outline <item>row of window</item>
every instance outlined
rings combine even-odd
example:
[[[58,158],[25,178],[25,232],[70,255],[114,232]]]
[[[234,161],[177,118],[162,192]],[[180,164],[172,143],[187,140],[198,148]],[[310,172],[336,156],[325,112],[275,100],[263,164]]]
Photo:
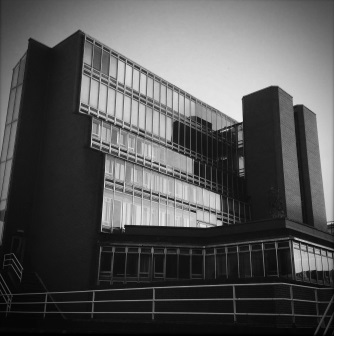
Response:
[[[84,55],[83,60],[85,65],[89,66],[95,72],[101,73],[104,77],[112,81],[117,82],[131,88],[139,94],[153,99],[169,110],[173,110],[186,117],[197,117],[206,121],[212,130],[219,130],[236,123],[234,120],[207,106],[196,101],[196,99],[181,91],[172,85],[148,72],[140,67],[120,56],[116,53],[105,48],[101,48],[96,44],[94,45],[86,40],[84,48]]]
[[[293,243],[294,257],[294,265],[295,269],[296,279],[314,283],[327,284],[333,284],[333,253],[330,251],[328,251],[302,243],[295,242]]]
[[[243,219],[245,215],[243,203],[220,195],[205,189],[159,173],[148,169],[139,165],[106,155],[105,171],[106,179],[114,179],[117,183],[121,182],[125,185],[124,192],[129,187],[143,188],[144,192],[148,194],[158,193],[162,196],[182,201],[196,208],[199,207],[215,210],[219,213],[225,214],[236,215],[236,223],[241,219],[238,218],[241,214]]]
[[[109,247],[105,246],[100,249],[99,281],[116,281],[120,282],[135,281],[167,280],[184,279],[202,279],[241,278],[279,276],[288,278],[292,278],[292,271],[289,241],[273,241],[262,243],[212,247],[204,249],[200,248],[151,247],[147,246],[138,247],[128,246]]]
[[[94,142],[101,141],[104,146],[107,145],[111,147],[111,152],[117,150],[119,157],[129,156],[132,154],[136,156],[133,161],[144,163],[147,166],[156,168],[167,173],[180,172],[186,175],[194,182],[202,181],[204,185],[213,190],[226,193],[226,195],[238,198],[243,191],[243,182],[238,177],[200,162],[194,161],[190,158],[169,149],[125,131],[125,130],[116,128],[109,124],[93,120],[92,127],[92,137]]]
[[[135,99],[114,90],[92,79],[90,85],[90,78],[83,76],[82,83],[81,98],[81,102],[91,106],[104,112],[108,109],[108,114],[111,115],[113,122],[116,115],[116,123],[124,122],[124,125],[140,132],[148,138],[160,139],[164,143],[168,144],[177,148],[182,147],[191,155],[198,157],[204,157],[209,162],[218,163],[222,167],[238,170],[236,165],[239,151],[237,138],[242,134],[242,125],[237,125],[233,126],[217,134],[215,138],[209,134],[203,133],[203,129],[198,129],[170,117],[156,109],[146,105]],[[232,135],[236,137],[233,144],[227,138]]]
[[[229,210],[227,202],[224,198],[218,204],[225,205],[225,209],[226,213],[213,210],[205,209],[199,206],[191,206],[187,203],[157,197],[153,194],[145,193],[126,189],[122,191],[118,190],[114,191],[106,187],[104,190],[102,214],[102,231],[109,232],[115,232],[126,227],[124,225],[141,225],[187,227],[199,227],[203,228],[215,226],[220,226],[224,224],[229,224],[239,223],[245,219],[245,206],[242,204],[234,204],[237,211],[235,216],[234,207],[231,205]],[[243,215],[240,218],[239,214]]]
[[[15,67],[13,71],[7,114],[5,126],[3,142],[0,161],[0,211],[5,210],[9,186],[12,164],[12,160],[14,152],[17,129],[18,120],[22,91],[22,85],[24,76],[26,59],[26,53]]]

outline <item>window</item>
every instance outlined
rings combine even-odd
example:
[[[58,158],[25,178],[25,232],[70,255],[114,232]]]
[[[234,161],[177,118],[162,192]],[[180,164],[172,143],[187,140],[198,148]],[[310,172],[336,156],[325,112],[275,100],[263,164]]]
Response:
[[[140,80],[140,93],[144,95],[146,95],[146,86],[147,76],[145,74],[141,73]]]
[[[113,166],[114,162],[113,161],[113,157],[106,155],[105,170],[106,175],[109,175],[113,177]]]
[[[104,51],[103,50],[102,61],[102,73],[103,73],[107,75],[109,75],[109,70],[110,56],[108,52]]]
[[[92,66],[92,53],[93,45],[86,41],[85,40],[84,51],[84,63],[89,64],[87,65]]]
[[[115,179],[120,181],[124,181],[124,176],[125,168],[124,161],[116,158],[115,161]]]
[[[112,215],[112,202],[113,192],[109,191],[110,190],[105,189],[103,200],[102,219],[102,223],[104,226],[103,230],[104,229],[108,229],[111,227]]]
[[[237,247],[228,247],[227,254],[227,263],[228,277],[231,278],[237,278],[238,276],[238,262],[237,251]]]
[[[108,143],[108,145],[111,141],[111,132],[110,125],[106,124],[103,124],[102,129],[102,142]]]
[[[138,109],[139,105],[138,101],[137,101],[133,99],[132,104],[132,108],[131,112],[132,112],[131,116],[132,120],[131,122],[133,126],[137,127],[138,125]]]
[[[158,136],[159,134],[159,112],[156,110],[154,110],[153,115],[153,134]]]
[[[101,54],[102,52],[100,48],[94,45],[93,63],[93,67],[96,69],[100,71],[101,67]]]
[[[139,71],[136,69],[134,69],[133,76],[133,89],[139,92]]]
[[[275,243],[266,243],[268,244],[264,244],[264,251],[265,257],[264,255],[265,265],[265,275],[268,276],[276,276],[278,275],[277,270],[277,261],[276,254]]]
[[[125,65],[123,61],[119,60],[118,61],[118,81],[123,84],[124,84]]]
[[[145,130],[145,105],[141,103],[139,105],[139,120],[138,127],[143,130]]]
[[[132,68],[131,66],[127,64],[126,67],[126,71],[125,82],[126,86],[131,87],[132,87]]]
[[[154,99],[159,102],[159,98],[160,86],[159,82],[155,80],[154,83]]]
[[[90,96],[90,106],[91,106],[97,109],[98,107],[98,100],[99,86],[99,82],[93,79],[92,79],[91,83]]]
[[[119,144],[119,131],[118,129],[113,127],[112,130],[111,139],[111,143],[116,146],[120,145]]]
[[[167,249],[166,262],[166,278],[169,279],[176,279],[177,277],[178,263],[177,254],[177,250],[175,249]]]
[[[119,92],[116,92],[116,110],[115,114],[117,119],[122,120],[123,120],[123,94]]]
[[[108,91],[108,103],[107,110],[109,115],[114,116],[115,114],[115,90],[114,90],[111,88],[109,88]]]
[[[93,122],[92,120],[92,135],[97,138],[99,139],[100,137],[100,122],[94,120]]]
[[[124,98],[124,115],[123,119],[126,123],[130,124],[130,120],[131,106],[131,98],[125,95]]]
[[[148,133],[152,133],[152,110],[153,112],[152,108],[147,107],[146,112],[147,110],[146,115],[146,130]]]
[[[122,149],[127,149],[127,145],[128,133],[123,130],[121,130],[120,135],[120,145]]]
[[[89,104],[89,100],[90,82],[90,78],[84,75],[82,75],[81,94],[81,102],[87,105]],[[15,91],[13,90],[11,93],[9,108],[10,110],[11,105],[12,101],[13,103]]]
[[[301,257],[299,245],[298,243],[293,243],[294,253],[294,262],[296,277],[297,280],[301,280],[303,279],[302,268]]]
[[[239,270],[240,278],[246,278],[251,277],[250,261],[250,257],[249,246],[247,245],[243,246],[239,246]]]
[[[117,59],[115,57],[111,56],[110,57],[110,75],[111,77],[116,79],[117,77],[117,64],[118,66]]]

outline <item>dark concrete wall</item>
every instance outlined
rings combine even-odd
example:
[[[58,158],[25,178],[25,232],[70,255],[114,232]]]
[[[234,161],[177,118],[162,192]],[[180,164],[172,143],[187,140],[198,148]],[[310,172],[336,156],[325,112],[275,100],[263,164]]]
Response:
[[[293,108],[292,97],[277,86],[272,86],[243,97],[244,150],[245,154],[245,175],[247,182],[247,192],[250,197],[252,206],[251,211],[252,219],[262,219],[272,217],[273,211],[272,206],[273,196],[280,197],[274,205],[279,209],[274,214],[280,215],[279,202],[281,200],[283,213],[288,218],[302,223],[301,201],[296,146],[296,141]],[[278,195],[272,194],[272,188]]]
[[[318,137],[317,124],[316,117],[314,113],[302,105],[296,105],[294,108],[298,144],[297,145],[299,157],[299,164],[302,196],[303,200],[303,212],[304,220],[303,222],[320,229],[326,230],[327,224],[323,187]]]
[[[96,281],[98,258],[97,240],[100,226],[102,198],[104,155],[90,149],[91,121],[90,117],[78,114],[82,60],[83,41],[84,35],[78,32],[51,49],[39,47],[36,42],[29,41],[28,68],[23,92],[24,100],[20,114],[21,124],[19,132],[20,142],[17,147],[16,162],[14,169],[15,184],[11,190],[11,195],[17,198],[11,199],[9,217],[6,222],[11,231],[19,226],[26,226],[24,237],[26,241],[24,264],[25,270],[37,271],[49,290],[72,290],[92,288]],[[5,237],[10,243],[10,232]]]

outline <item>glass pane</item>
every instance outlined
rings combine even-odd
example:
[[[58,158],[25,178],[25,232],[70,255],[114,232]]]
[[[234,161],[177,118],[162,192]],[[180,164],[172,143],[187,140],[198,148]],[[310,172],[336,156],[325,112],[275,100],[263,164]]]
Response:
[[[5,173],[2,186],[3,187],[1,195],[1,199],[6,199],[7,197],[9,184],[10,178],[11,169],[12,165],[12,160],[10,160],[6,162],[5,171]]]
[[[244,278],[251,277],[250,262],[250,253],[248,252],[240,252],[239,255],[239,268],[240,278]]]
[[[109,75],[109,68],[110,56],[108,52],[104,51],[103,50],[102,61],[102,73],[103,73],[107,75]]]
[[[155,80],[154,83],[154,99],[159,102],[159,96],[160,86],[159,82]]]
[[[160,113],[160,136],[161,138],[165,138],[166,137],[165,133],[166,123],[166,116],[164,114]]]
[[[288,248],[284,248],[282,249],[278,249],[277,252],[278,258],[279,276],[286,277],[291,277],[291,266],[290,249]]]
[[[125,170],[124,161],[117,159],[115,161],[115,179],[117,180],[124,181],[124,174]]]
[[[11,125],[7,125],[5,129],[4,137],[3,142],[1,158],[1,161],[7,160],[6,159],[10,137],[10,133]],[[2,181],[2,178],[1,179]]]
[[[178,112],[179,108],[179,96],[178,92],[174,91],[173,96],[173,107],[176,112]]]
[[[12,89],[10,93],[10,95],[7,114],[6,124],[11,122],[13,117],[14,106],[15,102],[16,89]]]
[[[124,253],[114,253],[113,270],[113,276],[116,277],[124,277],[125,271],[125,266],[126,254]]]
[[[107,86],[100,84],[100,88],[99,105],[99,110],[103,112],[106,112],[107,98]]]
[[[84,63],[88,64],[88,65],[92,66],[92,51],[93,45],[86,41],[85,40],[84,53]]]
[[[100,270],[101,274],[103,272],[111,272],[112,263],[112,259],[113,253],[109,252],[101,252],[101,257]]]
[[[147,82],[147,97],[148,95],[151,99],[153,96],[153,78],[148,77]]]
[[[212,255],[206,255],[205,258],[205,279],[214,279],[215,277],[215,257]]]
[[[177,277],[177,268],[178,270],[177,261],[177,255],[175,254],[167,254],[166,259],[166,278],[172,279],[176,279]]]
[[[124,84],[125,65],[124,61],[118,60],[118,81],[123,84]]]
[[[156,110],[154,110],[153,117],[153,134],[158,136],[159,134],[159,112]]]
[[[173,93],[172,89],[168,88],[167,91],[167,105],[169,108],[173,108]]]
[[[303,279],[302,268],[301,259],[300,250],[298,249],[294,249],[294,262],[296,277],[296,279],[301,280]]]
[[[165,105],[166,105],[166,89],[165,85],[161,84],[161,89],[160,102]]]
[[[146,118],[146,130],[148,133],[152,133],[152,108],[147,107]]]
[[[172,120],[171,118],[167,116],[166,119],[166,140],[168,141],[172,141],[172,132],[173,126],[172,128],[173,123],[172,125]]]
[[[10,141],[8,150],[7,159],[12,158],[13,156],[15,141],[16,136],[17,122],[14,122],[11,127]]]
[[[127,261],[126,274],[127,278],[137,278],[138,274],[138,264],[139,254],[129,253],[127,255]]]
[[[132,68],[131,66],[127,64],[126,67],[126,76],[125,83],[126,81],[125,85],[131,87],[132,87]]]
[[[124,98],[124,115],[123,119],[126,123],[130,124],[130,115],[131,109],[130,111],[131,102],[131,98],[125,95]]]
[[[116,118],[120,120],[123,120],[123,94],[118,92],[116,92],[116,110],[115,115],[116,113]]]
[[[98,107],[98,100],[99,86],[99,82],[95,80],[92,79],[91,83],[90,98],[90,106],[91,106],[97,109]]]
[[[145,105],[141,103],[139,105],[139,121],[138,125],[140,129],[145,130]]]
[[[270,250],[265,250],[265,275],[268,276],[274,276],[278,275],[277,270],[277,265],[276,250],[274,249]]]
[[[306,250],[305,252],[302,248],[301,252],[302,260],[303,274],[303,278],[305,281],[309,281],[309,269],[308,254]]]
[[[90,78],[84,75],[82,75],[81,93],[81,102],[87,105],[89,104],[89,100],[90,82]]]
[[[225,277],[226,277],[226,255],[224,254],[217,254],[216,257],[216,278]]]
[[[133,89],[139,92],[139,71],[136,69],[134,69],[133,76]]]
[[[132,120],[131,122],[133,126],[137,127],[138,125],[138,110],[139,108],[138,101],[137,101],[133,99],[132,104]]]
[[[201,255],[193,255],[192,258],[192,275],[196,277],[202,277],[203,273],[203,256]]]
[[[102,52],[100,48],[94,45],[93,63],[93,67],[98,70],[102,69],[101,68],[101,52]]]
[[[22,85],[21,85],[17,87],[16,94],[15,104],[13,116],[13,120],[16,120],[18,117],[19,113],[20,105],[22,90]]]
[[[146,88],[147,76],[145,74],[141,73],[140,78],[140,93],[143,93],[141,94],[146,95]]]
[[[110,56],[110,76],[116,79],[117,77],[117,67],[118,63],[116,58],[112,56]]]
[[[180,254],[179,257],[179,279],[189,279],[190,277],[190,256]]]
[[[151,211],[151,225],[154,226],[158,226],[159,223],[158,218],[159,211],[158,210],[158,203],[156,203],[152,202]]]
[[[19,71],[20,63],[18,64],[17,65],[13,71],[12,78],[11,88],[12,88],[17,85],[18,75]]]
[[[181,93],[179,96],[179,113],[183,115],[184,115],[184,97]]]
[[[25,69],[26,55],[21,59],[21,60],[19,72],[17,84],[21,84],[23,81],[24,73]]]
[[[111,88],[109,88],[108,91],[108,104],[107,108],[108,114],[114,116],[115,114],[115,90],[114,90]]]
[[[231,253],[227,254],[228,268],[228,277],[231,278],[237,278],[238,276],[238,262],[237,253],[235,252],[233,253]]]

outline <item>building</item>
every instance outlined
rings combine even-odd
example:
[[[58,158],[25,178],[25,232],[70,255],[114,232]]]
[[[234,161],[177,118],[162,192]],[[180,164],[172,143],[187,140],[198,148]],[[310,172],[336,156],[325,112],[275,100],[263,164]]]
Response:
[[[1,177],[1,254],[14,253],[24,268],[37,273],[49,291],[71,291],[159,284],[199,284],[231,282],[299,282],[316,287],[333,285],[333,236],[327,232],[327,226],[315,114],[302,105],[293,106],[292,96],[275,85],[243,97],[243,123],[238,122],[80,31],[51,48],[31,39],[26,53],[14,68],[0,165]]]

